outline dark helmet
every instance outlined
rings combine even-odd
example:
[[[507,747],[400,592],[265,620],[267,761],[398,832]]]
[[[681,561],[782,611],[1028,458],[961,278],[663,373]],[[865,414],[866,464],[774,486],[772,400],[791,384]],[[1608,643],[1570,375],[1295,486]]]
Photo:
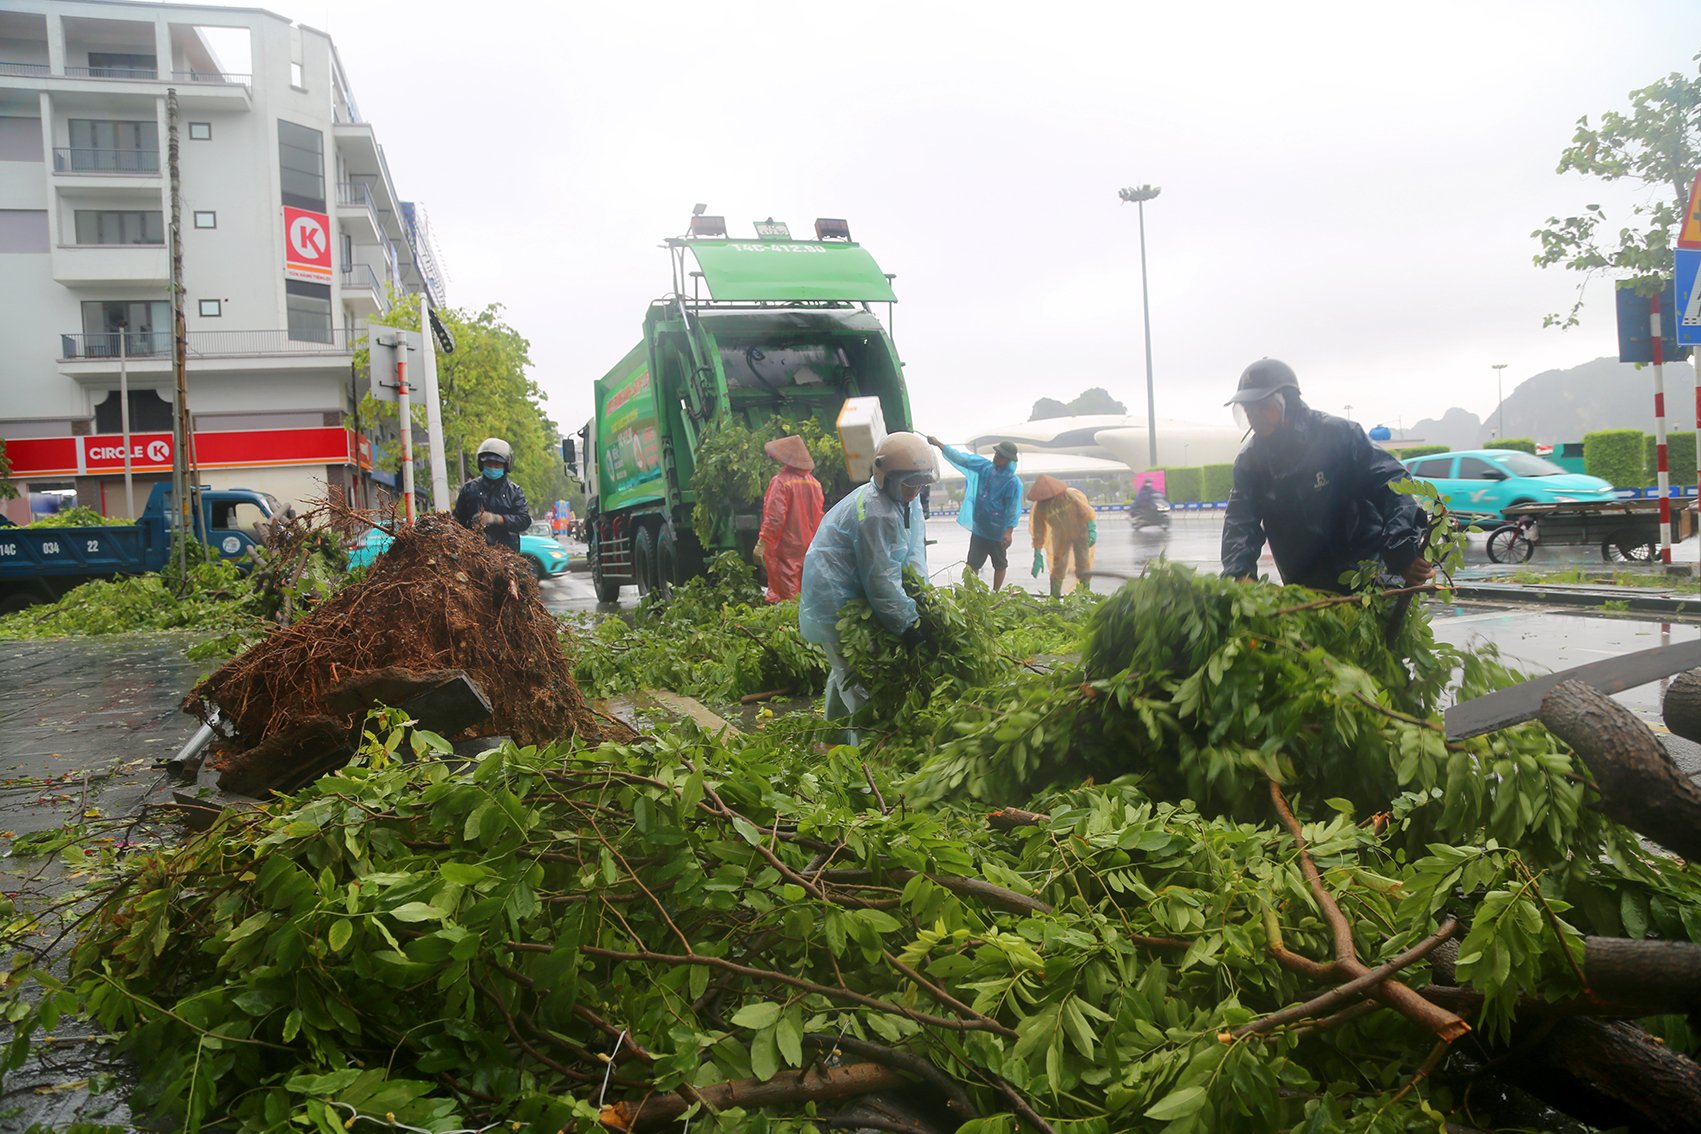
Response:
[[[1242,373],[1235,393],[1224,405],[1261,401],[1280,390],[1291,389],[1296,395],[1300,393],[1297,377],[1292,368],[1285,363],[1275,359],[1263,358],[1249,365]]]

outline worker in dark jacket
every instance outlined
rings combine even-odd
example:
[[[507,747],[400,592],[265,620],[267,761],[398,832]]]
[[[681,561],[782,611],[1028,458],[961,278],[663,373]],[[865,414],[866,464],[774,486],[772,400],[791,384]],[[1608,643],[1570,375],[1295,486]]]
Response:
[[[1267,539],[1283,582],[1343,594],[1347,588],[1341,577],[1373,559],[1414,585],[1429,581],[1435,569],[1424,557],[1427,530],[1422,510],[1411,497],[1394,492],[1388,485],[1409,475],[1388,452],[1375,447],[1357,424],[1312,409],[1301,400],[1296,374],[1286,363],[1264,358],[1247,367],[1229,404],[1254,437],[1237,456],[1222,538],[1223,575],[1235,578],[1255,578],[1262,549]]]
[[[520,536],[532,523],[524,491],[511,480],[512,450],[508,443],[494,436],[482,442],[477,451],[476,460],[480,475],[467,481],[461,488],[453,510],[455,520],[466,527],[482,531],[488,543],[519,552]]]

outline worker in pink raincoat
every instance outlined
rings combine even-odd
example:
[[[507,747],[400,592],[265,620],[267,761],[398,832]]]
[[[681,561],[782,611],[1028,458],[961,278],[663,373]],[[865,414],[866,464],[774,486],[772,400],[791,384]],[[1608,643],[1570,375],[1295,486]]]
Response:
[[[766,442],[764,452],[783,467],[770,481],[764,497],[763,516],[755,552],[764,564],[768,580],[767,602],[776,603],[797,597],[800,591],[804,556],[822,520],[824,499],[821,485],[811,474],[814,464],[802,437],[792,435]]]

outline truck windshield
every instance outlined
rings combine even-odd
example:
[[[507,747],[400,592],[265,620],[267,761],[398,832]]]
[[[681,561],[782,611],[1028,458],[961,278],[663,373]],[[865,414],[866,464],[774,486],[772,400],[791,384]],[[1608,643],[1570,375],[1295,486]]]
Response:
[[[847,356],[841,347],[818,344],[800,344],[786,345],[721,343],[720,347],[721,361],[728,389],[780,390],[838,385],[849,365]]]

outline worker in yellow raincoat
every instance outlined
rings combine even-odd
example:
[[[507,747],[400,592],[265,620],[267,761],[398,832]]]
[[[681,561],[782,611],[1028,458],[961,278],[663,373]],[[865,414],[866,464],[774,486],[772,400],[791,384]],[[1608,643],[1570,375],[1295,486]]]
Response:
[[[1037,577],[1046,569],[1045,550],[1048,544],[1051,552],[1050,591],[1052,597],[1061,597],[1063,581],[1071,566],[1071,559],[1081,588],[1089,588],[1088,580],[1079,577],[1081,572],[1090,571],[1097,537],[1096,514],[1084,494],[1049,475],[1040,475],[1027,494],[1032,505],[1030,525],[1034,556],[1032,575]]]

